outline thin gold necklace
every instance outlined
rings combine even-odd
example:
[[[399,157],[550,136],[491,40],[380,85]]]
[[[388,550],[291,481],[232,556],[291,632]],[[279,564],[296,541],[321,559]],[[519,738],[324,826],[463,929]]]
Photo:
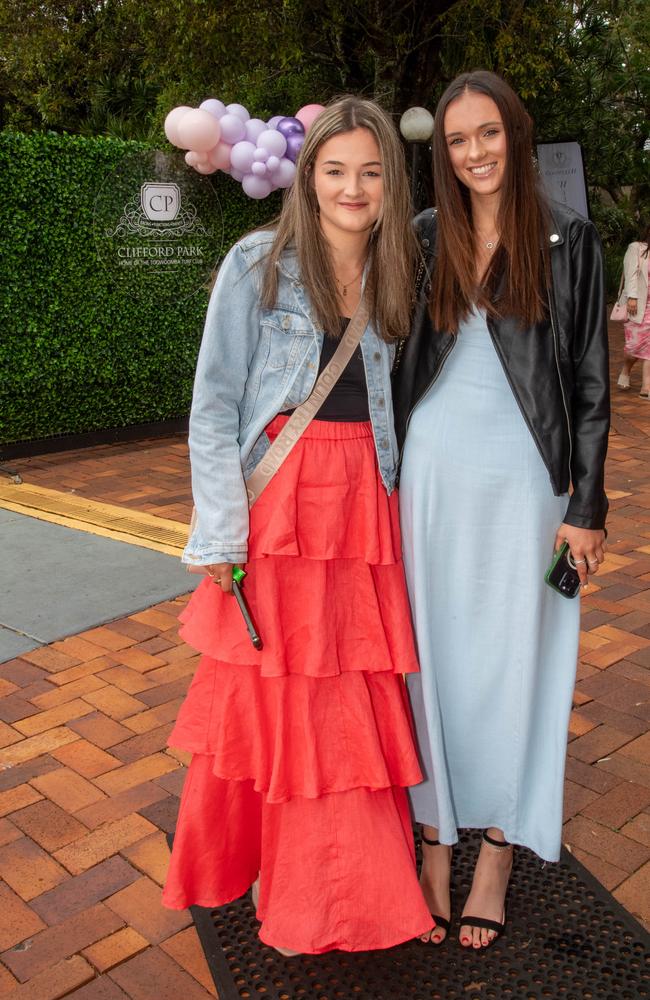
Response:
[[[341,287],[342,291],[341,293],[342,297],[346,297],[347,291],[348,288],[361,278],[364,268],[361,269],[361,270],[355,277],[345,284],[337,277],[335,275],[335,280]]]

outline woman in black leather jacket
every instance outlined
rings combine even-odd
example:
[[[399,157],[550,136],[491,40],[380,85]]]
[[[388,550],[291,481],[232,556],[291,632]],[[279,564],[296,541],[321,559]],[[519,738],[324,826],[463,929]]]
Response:
[[[555,551],[566,542],[583,586],[604,559],[606,503],[603,482],[609,418],[607,346],[601,246],[593,225],[568,208],[546,202],[532,162],[532,124],[516,94],[493,73],[481,71],[460,76],[446,91],[437,109],[434,132],[434,169],[437,209],[424,212],[417,220],[426,269],[412,329],[395,378],[395,410],[402,457],[401,500],[404,553],[422,674],[408,678],[426,780],[411,790],[414,814],[423,827],[424,858],[420,884],[438,926],[424,939],[439,945],[449,929],[451,855],[459,827],[485,828],[472,884],[460,921],[460,944],[478,949],[487,946],[502,932],[513,843],[524,844],[549,861],[559,858],[566,737],[578,648],[579,605],[547,586],[543,577]]]

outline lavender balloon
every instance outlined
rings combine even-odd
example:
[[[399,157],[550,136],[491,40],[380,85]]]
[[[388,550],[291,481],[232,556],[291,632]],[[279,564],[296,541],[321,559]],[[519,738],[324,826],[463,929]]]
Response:
[[[288,136],[287,141],[287,146],[285,156],[295,163],[305,140],[304,134],[293,133]]]
[[[275,186],[279,188],[286,188],[290,187],[294,180],[296,172],[296,168],[294,164],[290,159],[283,157],[280,161],[278,167],[273,171],[272,178]]]
[[[265,177],[267,174],[267,167],[266,163],[257,161],[252,164],[250,171],[253,174],[259,177]]]
[[[220,119],[221,135],[222,140],[227,143],[232,145],[245,139],[246,133],[244,122],[237,116],[230,114],[226,114]]]
[[[218,119],[222,118],[226,113],[226,109],[224,103],[217,99],[212,98],[204,101],[199,105],[199,110],[203,110],[208,112]]]
[[[267,161],[270,155],[269,151],[263,147],[259,147],[255,149],[253,160],[263,163]]]
[[[230,163],[235,169],[244,173],[248,173],[254,160],[256,149],[254,143],[247,141],[240,141],[232,147],[230,155]]]
[[[277,129],[278,123],[283,119],[283,115],[278,115],[271,118],[267,124],[267,128],[273,130]]]
[[[281,158],[285,153],[287,140],[278,131],[268,129],[261,133],[257,141],[257,147],[264,150],[270,155],[275,155]]]
[[[277,125],[277,131],[279,132],[287,138],[291,135],[298,134],[304,137],[305,133],[304,127],[298,119],[293,117],[285,117],[280,120]]]
[[[274,155],[272,155],[267,158],[266,164],[268,171],[272,172],[276,170],[279,166],[280,162],[280,158]]]
[[[251,119],[245,122],[246,136],[247,140],[256,143],[261,133],[267,130],[268,126],[261,119]]]
[[[226,112],[229,114],[239,118],[243,122],[250,120],[250,114],[244,106],[236,103],[233,103],[226,106]]]
[[[244,192],[250,197],[258,200],[267,197],[271,192],[273,186],[270,180],[250,174],[246,174],[243,178],[242,185]]]
[[[239,182],[243,181],[244,176],[250,176],[234,168],[231,168],[229,172],[231,176],[234,179]]]

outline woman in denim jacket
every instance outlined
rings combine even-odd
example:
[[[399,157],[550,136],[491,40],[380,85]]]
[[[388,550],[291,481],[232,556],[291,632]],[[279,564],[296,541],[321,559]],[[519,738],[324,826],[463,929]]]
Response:
[[[390,390],[394,342],[408,330],[415,251],[402,149],[389,118],[373,103],[349,97],[330,105],[312,125],[298,161],[296,178],[275,228],[245,236],[225,257],[212,295],[198,364],[190,424],[192,479],[197,518],[183,559],[208,571],[184,614],[183,638],[204,654],[169,742],[193,753],[184,791],[164,901],[170,907],[223,905],[252,888],[262,940],[286,954],[386,948],[428,931],[433,923],[418,886],[405,787],[421,780],[401,674],[417,670],[401,561],[395,480],[397,455]],[[365,289],[371,316],[358,348],[331,394],[249,513],[245,482],[296,406],[308,397]],[[233,564],[246,564],[245,593],[264,644],[261,652],[253,648],[231,593]]]

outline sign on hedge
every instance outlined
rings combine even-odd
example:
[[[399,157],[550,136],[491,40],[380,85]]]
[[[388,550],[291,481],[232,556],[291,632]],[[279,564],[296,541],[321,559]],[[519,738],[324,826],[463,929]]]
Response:
[[[0,444],[172,419],[187,414],[211,276],[224,253],[241,234],[277,212],[278,201],[252,202],[230,178],[200,178],[172,154],[159,152],[142,144],[107,138],[1,132],[0,137],[0,171],[4,180],[0,211],[3,251],[0,262]]]

